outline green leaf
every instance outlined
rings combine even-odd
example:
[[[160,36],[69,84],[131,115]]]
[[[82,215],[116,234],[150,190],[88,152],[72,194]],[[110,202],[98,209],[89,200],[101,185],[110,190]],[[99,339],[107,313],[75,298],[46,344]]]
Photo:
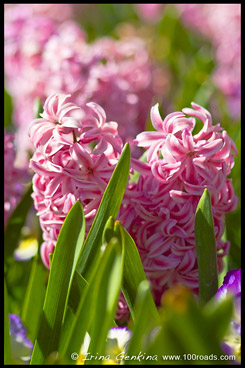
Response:
[[[12,213],[6,225],[4,236],[4,254],[5,260],[13,255],[14,251],[17,247],[21,232],[26,220],[27,215],[33,203],[33,200],[31,196],[32,190],[32,184],[23,196],[21,200]]]
[[[68,303],[69,306],[73,312],[74,314],[76,311],[76,309],[80,300],[81,296],[82,296],[85,289],[88,283],[87,282],[83,277],[81,274],[79,274],[75,269],[75,271],[71,286],[70,291]]]
[[[8,294],[5,279],[4,280],[4,365],[7,365],[11,363],[11,352],[10,333],[9,315],[8,306]]]
[[[122,267],[122,250],[117,238],[113,237],[109,243],[107,244],[98,264],[93,270],[90,282],[85,289],[82,295],[67,339],[65,344],[59,352],[61,361],[70,364],[75,364],[75,361],[72,361],[71,356],[72,353],[79,354],[86,333],[91,327],[93,339],[97,337],[98,341],[92,342],[96,345],[96,349],[104,350],[103,341],[106,329],[110,327],[113,323],[113,319],[118,297],[118,286],[120,282]]]
[[[91,342],[88,350],[90,354],[96,356],[96,355],[100,356],[105,355],[106,339],[109,328],[112,327],[118,301],[119,294],[121,286],[123,270],[124,257],[122,244],[118,238],[113,237],[108,245],[113,244],[113,249],[108,257],[107,263],[105,265],[104,271],[100,281],[97,286],[96,299],[93,322],[91,328]],[[100,364],[103,362],[92,359],[87,364]]]
[[[229,270],[228,265],[228,259],[229,261],[228,255],[225,255],[222,260],[223,262],[223,268],[221,272],[219,273],[218,278],[218,288],[222,286],[223,284],[224,278]],[[227,239],[223,240],[226,241],[226,240]]]
[[[73,321],[75,317],[75,314],[78,302],[81,301],[82,297],[83,297],[85,292],[88,285],[87,281],[75,270],[70,290],[67,310],[64,322],[62,328],[61,338],[60,342],[59,351],[62,352],[64,351],[64,347],[69,336],[70,330],[71,330]]]
[[[69,334],[73,323],[75,319],[75,315],[69,306],[68,306],[66,311],[65,318],[64,322],[62,326],[61,339],[60,337],[59,351],[63,353],[64,349],[66,342],[69,337]],[[58,356],[56,356],[56,357],[59,362],[60,357]]]
[[[122,290],[125,298],[129,307],[133,321],[136,317],[135,310],[135,300],[140,283],[146,279],[143,266],[140,257],[139,253],[134,241],[128,232],[123,228],[124,233],[125,243],[125,259],[123,277]],[[155,304],[151,292],[149,292],[148,299],[148,307],[152,315],[156,318],[158,317],[157,309]]]
[[[84,278],[88,281],[95,262],[97,258],[99,249],[102,244],[102,236],[105,225],[110,216],[116,218],[118,212],[123,198],[129,175],[130,161],[130,150],[128,142],[124,148],[114,171],[103,196],[98,210],[83,247],[81,255],[78,262],[77,271],[82,274]]]
[[[148,281],[144,280],[139,284],[135,306],[135,320],[133,332],[129,345],[127,352],[127,355],[132,356],[136,355],[137,356],[140,352],[144,352],[146,347],[146,337],[153,329],[159,322],[159,316],[157,313],[157,318],[153,318],[154,316],[151,311],[152,295],[150,289],[150,285]],[[126,359],[125,364],[138,364],[137,361],[127,360]]]
[[[76,270],[81,274],[85,281],[89,281],[90,275],[98,260],[103,239],[103,233],[107,222],[110,217],[115,218],[119,210],[126,186],[129,174],[130,160],[130,149],[127,143],[124,148],[103,196],[95,218],[86,239],[81,252]],[[69,305],[74,312],[75,312],[82,294],[78,293],[80,289],[75,279],[74,279],[71,286],[71,297],[69,300]]]
[[[223,341],[222,340],[228,331],[233,314],[233,301],[231,296],[229,296],[223,300],[218,302],[218,304],[214,297],[210,302],[206,304],[203,310],[203,314],[208,318],[210,326],[210,328],[212,328],[213,333],[219,341]]]
[[[28,331],[28,336],[31,341],[35,341],[37,334],[40,320],[42,312],[42,308],[44,301],[46,290],[46,282],[48,274],[38,254],[33,260],[29,281],[27,288],[22,310],[21,317],[23,323],[26,327]]]
[[[114,235],[115,231],[114,232],[115,219],[111,216],[110,216],[107,221],[104,228],[102,236],[102,245],[109,242]]]
[[[12,123],[12,117],[13,109],[13,105],[11,96],[5,88],[4,89],[4,127],[5,129],[9,127]]]
[[[197,258],[198,263],[199,283],[199,298],[200,304],[204,304],[212,298],[215,294],[218,288],[217,256],[216,243],[215,239],[212,212],[210,195],[208,189],[204,189],[203,195],[201,197],[196,210],[195,221],[195,235]]]
[[[66,309],[69,291],[69,287],[74,273],[77,261],[83,242],[85,231],[85,224],[83,211],[81,203],[78,200],[72,207],[65,220],[60,231],[54,252],[45,299],[41,321],[37,339],[35,343],[32,357],[31,364],[43,364],[46,358],[52,353],[58,351],[62,325]]]
[[[143,266],[141,260],[138,250],[134,241],[128,232],[123,227],[119,221],[115,221],[111,216],[107,222],[103,234],[103,243],[109,241],[114,234],[122,238],[123,239],[122,243],[124,248],[125,258],[123,274],[122,291],[129,307],[131,315],[133,320],[135,319],[135,300],[138,290],[139,284],[146,279]],[[149,300],[149,309],[152,315],[156,318],[158,317],[158,313],[151,293],[150,291]]]

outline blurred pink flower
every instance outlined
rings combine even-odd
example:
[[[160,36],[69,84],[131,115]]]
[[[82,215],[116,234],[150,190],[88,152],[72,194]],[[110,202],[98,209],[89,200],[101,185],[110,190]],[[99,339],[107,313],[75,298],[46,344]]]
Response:
[[[17,154],[20,162],[28,158],[27,151],[33,151],[33,145],[22,137],[27,136],[27,124],[35,118],[33,108],[35,98],[40,98],[43,103],[50,94],[71,94],[73,103],[77,104],[81,109],[77,116],[80,120],[84,114],[94,116],[94,112],[86,104],[90,101],[94,101],[107,111],[108,120],[117,122],[120,135],[124,141],[131,140],[144,128],[148,115],[153,96],[152,68],[146,46],[143,41],[137,38],[129,38],[117,40],[107,37],[103,37],[91,43],[86,42],[86,35],[79,25],[71,20],[60,21],[44,12],[33,12],[31,17],[26,7],[20,8],[16,5],[5,10],[5,71],[6,87],[13,97],[14,105],[14,123],[18,126],[17,135],[20,127],[21,137],[17,137]]]
[[[101,199],[122,150],[122,142],[117,132],[117,122],[106,122],[106,116],[104,110],[98,105],[90,102],[88,106],[93,109],[97,117],[85,117],[80,120],[71,116],[74,111],[80,107],[67,101],[70,95],[55,94],[48,97],[44,105],[44,111],[41,119],[36,119],[31,123],[29,131],[30,137],[36,149],[30,162],[30,167],[34,170],[33,183],[33,195],[34,203],[43,233],[43,243],[41,247],[41,254],[44,264],[49,268],[49,253],[53,251],[61,227],[69,210],[76,201],[80,200],[83,206],[88,230],[96,213]]]
[[[8,17],[16,19],[23,18],[21,19],[28,18],[38,15],[45,16],[51,17],[50,18],[60,22],[71,18],[73,14],[74,10],[74,4],[4,4],[4,9]]]
[[[235,117],[240,117],[241,101],[241,4],[176,4],[181,14],[181,18],[186,25],[191,27],[210,39],[213,43],[215,56],[217,64],[214,71],[213,76],[214,81],[227,98],[231,115]]]
[[[160,19],[162,15],[162,11],[165,4],[155,4],[149,3],[151,4],[134,4],[136,10],[140,17],[146,21],[151,22],[156,22]]]

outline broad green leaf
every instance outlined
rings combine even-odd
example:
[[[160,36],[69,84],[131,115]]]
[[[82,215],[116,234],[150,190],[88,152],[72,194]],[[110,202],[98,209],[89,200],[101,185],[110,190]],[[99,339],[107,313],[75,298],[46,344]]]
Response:
[[[69,334],[73,323],[75,318],[75,315],[69,306],[68,306],[66,311],[64,323],[63,322],[59,346],[59,351],[62,352],[63,352],[66,342],[69,337]],[[59,359],[58,355],[57,358]]]
[[[67,310],[66,313],[64,322],[62,328],[61,338],[59,347],[59,351],[63,353],[64,347],[69,336],[72,325],[74,319],[78,301],[81,301],[82,297],[83,297],[85,292],[88,285],[87,281],[75,270],[70,290]]]
[[[96,356],[96,355],[101,356],[105,355],[106,339],[109,328],[113,326],[113,322],[116,311],[122,279],[124,258],[123,249],[121,242],[118,238],[113,237],[110,241],[109,245],[114,244],[113,250],[108,258],[107,264],[105,266],[103,274],[97,287],[96,298],[97,302],[95,305],[95,312],[92,325],[90,330],[91,334],[91,342],[88,350],[90,354]],[[102,360],[98,361],[92,359],[85,363],[90,364],[102,364]]]
[[[196,210],[195,221],[195,237],[197,257],[198,264],[199,282],[199,298],[200,304],[204,304],[210,300],[215,294],[218,288],[217,256],[216,243],[215,239],[212,212],[210,195],[208,189],[204,189],[203,194],[199,202]]]
[[[8,306],[8,294],[5,279],[4,280],[4,365],[9,365],[11,362],[11,352],[10,333],[9,315]]]
[[[17,248],[19,239],[20,237],[21,231],[25,223],[27,215],[33,203],[33,200],[31,196],[32,190],[32,184],[23,196],[21,200],[12,213],[6,225],[4,236],[4,254],[5,260],[13,255],[14,250]]]
[[[83,247],[81,255],[78,262],[77,271],[82,274],[84,278],[88,281],[93,265],[96,261],[99,249],[102,243],[102,234],[107,221],[110,216],[116,218],[118,212],[123,198],[129,175],[130,161],[130,150],[128,142],[124,148],[114,171],[103,196],[98,210]]]
[[[126,186],[129,174],[130,160],[130,149],[127,143],[124,148],[103,196],[95,218],[86,239],[81,252],[76,270],[81,274],[86,281],[89,281],[89,277],[98,260],[98,258],[103,239],[103,234],[106,223],[110,217],[116,218],[117,214],[119,210]],[[75,312],[82,294],[79,293],[79,288],[75,279],[74,279],[71,286],[71,296],[69,300],[69,307]]]
[[[48,274],[38,254],[33,260],[29,281],[27,288],[22,310],[21,317],[23,323],[26,327],[28,331],[28,336],[32,342],[36,340],[40,320],[42,312],[42,308],[44,301],[46,290],[46,283]]]
[[[61,332],[62,324],[64,318],[69,291],[69,286],[74,273],[77,261],[83,242],[85,231],[85,224],[83,211],[81,203],[78,200],[72,207],[65,220],[60,231],[54,252],[44,304],[40,327],[34,347],[31,364],[43,364],[48,356],[52,353],[58,351]]]
[[[143,266],[140,257],[139,253],[134,241],[128,232],[124,229],[119,221],[115,221],[111,216],[108,220],[104,230],[103,236],[104,242],[111,238],[115,232],[118,237],[122,232],[123,240],[123,246],[125,254],[125,258],[123,274],[122,291],[129,307],[131,315],[133,320],[135,319],[135,299],[137,294],[138,288],[140,283],[146,279]],[[150,292],[149,299],[149,307],[153,316],[156,318],[158,317],[158,313],[152,296]]]
[[[152,295],[150,289],[150,285],[148,281],[144,280],[139,284],[135,306],[135,321],[132,335],[127,352],[127,355],[132,356],[136,355],[137,356],[140,352],[144,352],[146,347],[146,335],[150,333],[153,329],[159,322],[159,318],[158,314],[156,319],[152,313],[151,307],[152,299]],[[126,360],[125,363],[126,365],[130,364],[138,364],[137,361]]]
[[[74,276],[72,280],[69,297],[68,304],[72,311],[75,313],[77,306],[84,291],[88,283],[87,282],[83,277],[81,274],[80,274],[75,270]]]
[[[94,323],[93,335],[101,332],[95,329],[101,328],[105,331],[109,323],[113,324],[113,320],[108,319],[104,314],[100,315],[96,314],[97,308],[104,307],[106,306],[106,310],[111,317],[113,319],[114,315],[112,317],[115,299],[115,295],[111,293],[114,288],[112,277],[108,277],[112,274],[114,276],[120,263],[122,253],[119,248],[118,239],[112,238],[102,254],[99,262],[93,272],[89,283],[82,294],[69,334],[65,343],[60,352],[59,350],[61,362],[64,362],[68,364],[75,364],[76,362],[71,359],[71,353],[79,354],[86,333]],[[98,322],[97,318],[105,318],[106,326],[94,326]],[[101,293],[102,289],[104,293],[101,301]]]
[[[124,233],[125,255],[124,269],[123,276],[122,290],[125,298],[130,309],[131,315],[134,320],[136,318],[135,311],[135,306],[134,306],[138,288],[142,281],[146,280],[146,278],[141,260],[136,246],[134,241],[127,231],[123,229]],[[158,314],[151,292],[149,292],[148,299],[149,306],[148,304],[149,309],[154,317],[157,318]]]

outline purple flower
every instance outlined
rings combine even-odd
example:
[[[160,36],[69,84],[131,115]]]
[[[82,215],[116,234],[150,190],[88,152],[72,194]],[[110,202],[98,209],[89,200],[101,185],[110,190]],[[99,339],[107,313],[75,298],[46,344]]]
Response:
[[[234,270],[228,271],[225,277],[224,278],[223,284],[218,290],[216,294],[216,297],[218,300],[226,298],[229,294],[236,297],[241,295],[241,271],[240,269],[238,270]]]
[[[233,303],[234,307],[233,316],[231,321],[229,330],[222,344],[222,347],[226,354],[235,354],[237,363],[240,363],[241,357],[241,269],[238,270],[232,270],[227,273],[224,279],[223,284],[218,290],[216,294],[217,301],[221,301],[229,296],[233,296]]]
[[[9,314],[10,329],[11,341],[11,345],[12,359],[15,361],[19,361],[27,363],[31,358],[31,357],[33,346],[32,342],[27,338],[27,332],[19,316],[14,314]]]

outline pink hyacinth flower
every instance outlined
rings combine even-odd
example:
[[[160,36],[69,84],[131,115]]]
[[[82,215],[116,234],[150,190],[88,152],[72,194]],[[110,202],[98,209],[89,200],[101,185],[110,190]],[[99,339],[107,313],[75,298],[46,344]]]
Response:
[[[31,124],[29,130],[30,137],[36,149],[30,162],[30,166],[34,172],[33,181],[33,195],[34,203],[43,233],[43,243],[41,247],[41,254],[44,264],[49,268],[49,254],[53,252],[61,227],[69,210],[78,199],[83,205],[86,221],[86,231],[88,232],[98,208],[103,194],[118,160],[123,146],[122,141],[117,132],[117,122],[107,122],[105,111],[94,102],[87,105],[94,112],[94,116],[89,115],[81,119],[72,117],[73,112],[79,110],[79,106],[66,101],[69,95],[55,94],[48,97],[44,105],[44,111],[39,119],[35,119]]]
[[[217,265],[220,273],[223,266],[222,259],[229,251],[230,242],[222,240],[225,227],[225,213],[236,209],[238,198],[235,196],[231,179],[227,178],[234,164],[234,156],[238,153],[233,141],[219,124],[213,124],[211,115],[207,110],[193,102],[191,108],[186,108],[179,112],[174,112],[162,119],[158,110],[158,105],[153,106],[151,110],[151,118],[155,131],[143,132],[138,135],[135,141],[139,147],[145,148],[146,163],[135,159],[131,159],[132,167],[140,174],[138,180],[127,187],[119,215],[120,219],[135,241],[138,248],[147,278],[150,280],[156,303],[160,303],[162,294],[175,283],[181,283],[191,288],[194,292],[198,294],[198,268],[196,256],[195,233],[194,228],[196,208],[205,187],[210,191],[217,251]],[[199,132],[193,134],[197,118],[203,123]]]

